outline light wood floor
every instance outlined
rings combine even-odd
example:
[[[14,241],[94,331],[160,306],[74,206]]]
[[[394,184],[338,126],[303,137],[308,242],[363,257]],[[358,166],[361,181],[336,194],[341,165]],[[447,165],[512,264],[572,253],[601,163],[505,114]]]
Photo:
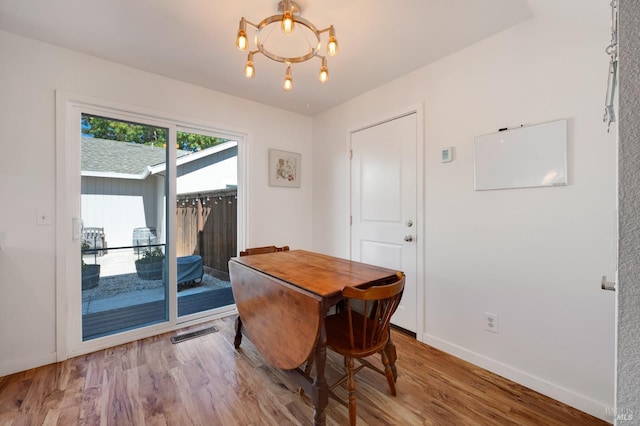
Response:
[[[191,328],[197,330],[214,324],[220,331],[176,344],[170,342],[171,333],[146,339],[79,357],[63,362],[0,378],[0,425],[311,425],[313,409],[307,397],[299,397],[296,386],[278,371],[267,366],[248,339],[244,339],[240,352],[233,349],[233,317]],[[606,423],[418,342],[395,331],[393,337],[398,349],[398,396],[389,396],[385,377],[366,369],[357,374],[357,395],[358,425],[606,425]],[[348,424],[348,410],[330,398],[326,421],[330,425]],[[339,375],[334,369],[342,368],[342,360],[329,351],[328,374],[330,380]]]

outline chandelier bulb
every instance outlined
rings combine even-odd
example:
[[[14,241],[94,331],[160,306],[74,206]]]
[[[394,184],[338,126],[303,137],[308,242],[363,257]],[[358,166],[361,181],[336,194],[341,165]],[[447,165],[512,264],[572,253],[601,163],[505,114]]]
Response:
[[[325,83],[327,82],[329,77],[328,73],[328,69],[326,65],[326,59],[322,57],[322,64],[319,75],[319,79],[321,83]]]
[[[244,51],[247,49],[248,45],[248,41],[246,33],[246,21],[243,17],[240,21],[238,33],[236,41],[236,46],[239,50]]]
[[[327,47],[327,51],[329,56],[334,56],[336,55],[338,51],[338,47],[337,40],[335,34],[335,30],[333,26],[330,26],[329,31],[329,37]]]
[[[236,42],[236,46],[239,50],[243,51],[247,50],[248,42],[245,31],[239,30]]]
[[[322,67],[319,75],[319,79],[322,83],[326,83],[328,80],[328,71],[326,67]]]
[[[288,65],[285,77],[283,84],[283,88],[285,91],[289,91],[293,89],[293,84],[291,74],[291,69],[290,65]]]
[[[248,78],[253,78],[255,74],[255,70],[253,64],[253,53],[249,53],[247,62],[244,71],[245,76]]]
[[[327,52],[329,56],[334,56],[338,53],[338,48],[337,41],[335,36],[331,37],[330,36],[327,47]]]
[[[245,76],[248,78],[253,78],[255,74],[254,66],[252,61],[248,61],[245,67],[244,72]]]
[[[292,13],[290,10],[285,10],[283,14],[283,20],[282,18],[281,28],[284,33],[288,35],[292,33],[294,26],[294,21]]]

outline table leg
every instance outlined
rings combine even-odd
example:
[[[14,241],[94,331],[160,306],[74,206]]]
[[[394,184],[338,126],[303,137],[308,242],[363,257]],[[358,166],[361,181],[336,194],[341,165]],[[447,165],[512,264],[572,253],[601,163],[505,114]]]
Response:
[[[236,332],[234,340],[234,346],[237,350],[240,347],[242,339],[242,322],[240,316],[238,316],[236,320],[236,322],[235,326]]]
[[[315,350],[314,358],[315,364],[315,377],[313,385],[312,400],[314,407],[314,426],[325,426],[326,422],[326,418],[325,409],[328,404],[329,392],[329,387],[325,377],[326,355],[326,334],[324,318],[321,325],[317,344]]]

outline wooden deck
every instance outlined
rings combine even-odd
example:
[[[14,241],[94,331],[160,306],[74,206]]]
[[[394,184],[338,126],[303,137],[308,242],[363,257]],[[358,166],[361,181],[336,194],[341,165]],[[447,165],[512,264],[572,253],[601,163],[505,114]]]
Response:
[[[83,341],[131,329],[164,321],[167,319],[167,308],[165,300],[158,300],[109,310],[101,312],[90,313],[83,315],[82,327],[83,335]],[[178,316],[183,316],[232,304],[234,303],[231,287],[226,287],[178,297]]]

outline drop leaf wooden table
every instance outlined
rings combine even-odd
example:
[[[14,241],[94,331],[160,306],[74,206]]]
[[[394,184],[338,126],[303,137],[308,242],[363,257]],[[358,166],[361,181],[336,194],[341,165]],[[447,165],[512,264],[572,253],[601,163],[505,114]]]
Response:
[[[390,283],[397,279],[397,271],[303,250],[294,250],[233,258],[228,262],[233,293],[240,319],[235,343],[237,348],[241,345],[242,332],[247,336],[268,363],[287,372],[311,398],[314,406],[314,425],[324,426],[326,422],[324,410],[328,403],[329,391],[324,372],[326,363],[326,337],[324,320],[330,308],[340,302],[343,288],[348,286],[363,287]],[[315,372],[312,376],[300,368],[313,354]],[[386,350],[395,373],[395,348],[390,341]]]

